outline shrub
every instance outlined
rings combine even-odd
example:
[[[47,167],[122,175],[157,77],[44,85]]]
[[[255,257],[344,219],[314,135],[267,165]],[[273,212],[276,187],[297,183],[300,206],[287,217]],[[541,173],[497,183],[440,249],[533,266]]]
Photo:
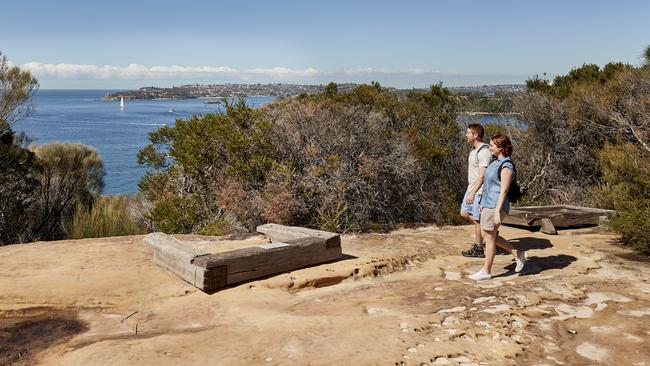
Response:
[[[14,143],[13,132],[7,127],[4,133],[0,133],[0,245],[29,241],[31,237],[31,229],[30,220],[35,202],[35,193],[39,187],[39,182],[37,178],[41,166],[35,155],[30,151]],[[4,122],[0,121],[0,131]]]
[[[158,230],[176,232],[198,232],[202,230],[250,230],[267,221],[324,228],[336,231],[356,230],[405,222],[449,222],[458,215],[456,206],[453,211],[447,209],[457,204],[465,184],[460,174],[465,152],[461,131],[454,118],[458,105],[457,98],[439,85],[424,93],[393,94],[375,83],[356,87],[350,93],[340,93],[331,86],[325,94],[275,102],[260,110],[253,110],[243,103],[227,104],[225,113],[196,116],[150,134],[151,144],[139,152],[140,162],[154,168],[139,184],[151,208],[146,216]]]
[[[99,196],[103,187],[104,168],[101,158],[95,149],[76,143],[53,143],[42,145],[33,145],[29,147],[36,155],[42,163],[43,167],[38,177],[40,184],[36,197],[36,208],[35,221],[32,231],[32,239],[49,240],[63,239],[67,237],[67,221],[71,219],[78,206],[90,208],[94,202]]]
[[[650,210],[650,158],[633,145],[629,144],[615,146],[608,143],[599,154],[599,159],[602,165],[604,179],[607,184],[601,190],[607,201],[611,202],[618,215],[610,219],[610,225],[612,229],[620,234],[623,242],[635,249],[650,254],[650,237],[648,233],[650,229],[650,218],[648,214]]]
[[[38,89],[38,82],[28,71],[22,70],[17,66],[10,66],[8,59],[0,51],[0,245],[29,241],[31,233],[30,219],[34,205],[34,193],[38,188],[39,183],[36,177],[40,168],[40,164],[34,154],[26,149],[25,136],[16,136],[12,128],[15,122],[30,115],[33,110],[32,98]]]
[[[75,212],[68,225],[68,237],[74,239],[100,237],[133,235],[142,234],[147,232],[146,228],[134,218],[135,202],[136,198],[128,196],[102,196],[93,204],[91,209],[81,204],[77,205]]]

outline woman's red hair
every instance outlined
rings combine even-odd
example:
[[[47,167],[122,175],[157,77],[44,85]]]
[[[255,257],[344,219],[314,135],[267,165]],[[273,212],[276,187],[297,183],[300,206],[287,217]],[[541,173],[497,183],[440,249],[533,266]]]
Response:
[[[499,134],[492,137],[491,139],[498,148],[500,149],[504,156],[511,156],[513,149],[513,147],[511,141],[508,136],[502,135]]]

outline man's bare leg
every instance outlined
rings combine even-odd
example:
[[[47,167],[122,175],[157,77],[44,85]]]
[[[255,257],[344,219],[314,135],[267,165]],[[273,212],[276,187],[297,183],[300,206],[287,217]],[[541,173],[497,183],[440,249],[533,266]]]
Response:
[[[475,243],[481,245],[485,244],[484,243],[482,233],[482,231],[480,227],[480,223],[476,221],[472,220],[474,224],[475,230]]]

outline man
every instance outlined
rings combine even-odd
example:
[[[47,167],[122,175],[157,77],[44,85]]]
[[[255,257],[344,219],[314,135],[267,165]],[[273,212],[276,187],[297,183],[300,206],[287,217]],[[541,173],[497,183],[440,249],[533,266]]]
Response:
[[[489,150],[489,145],[483,142],[484,132],[483,125],[476,123],[468,125],[465,135],[469,144],[473,147],[469,154],[468,163],[468,186],[463,199],[460,212],[461,216],[474,224],[475,234],[475,241],[469,250],[463,251],[462,255],[468,257],[484,257],[484,244],[481,232],[480,223],[480,211],[479,207],[481,199],[483,182],[485,170],[492,160],[492,156]]]

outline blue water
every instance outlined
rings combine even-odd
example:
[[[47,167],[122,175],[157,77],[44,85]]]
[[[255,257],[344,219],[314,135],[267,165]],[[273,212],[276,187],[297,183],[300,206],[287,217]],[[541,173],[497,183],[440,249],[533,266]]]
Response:
[[[202,114],[224,110],[220,104],[205,104],[201,99],[167,100],[141,100],[125,101],[125,110],[120,110],[118,101],[105,101],[101,98],[111,90],[39,90],[34,99],[36,110],[30,117],[17,122],[13,127],[16,132],[25,131],[35,144],[40,144],[57,141],[64,142],[78,142],[94,147],[102,157],[106,172],[104,194],[122,194],[138,192],[137,184],[146,171],[146,167],[137,165],[136,153],[148,143],[147,134],[166,124],[173,125],[177,119],[186,118],[194,114]],[[276,97],[260,96],[246,98],[247,104],[257,107],[273,101]]]

